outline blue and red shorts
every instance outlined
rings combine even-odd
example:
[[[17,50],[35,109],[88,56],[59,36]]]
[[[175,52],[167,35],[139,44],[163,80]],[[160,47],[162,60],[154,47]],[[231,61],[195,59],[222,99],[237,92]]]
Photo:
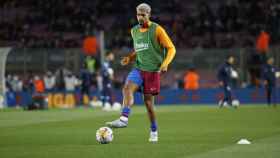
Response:
[[[138,85],[144,94],[150,94],[155,95],[159,94],[160,90],[160,72],[152,72],[144,71],[134,68],[128,75],[126,79],[126,83],[129,81],[133,82],[134,84]]]

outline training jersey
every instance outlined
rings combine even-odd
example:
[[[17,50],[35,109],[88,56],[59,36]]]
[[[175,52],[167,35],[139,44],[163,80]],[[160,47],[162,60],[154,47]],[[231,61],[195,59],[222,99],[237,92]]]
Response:
[[[166,34],[164,30],[159,32],[162,34],[159,34],[157,30],[158,28],[163,29],[162,27],[157,24],[153,22],[151,22],[147,30],[145,31],[141,31],[142,28],[138,25],[134,26],[131,31],[131,33],[133,40],[134,50],[136,53],[136,60],[134,66],[139,69],[142,70],[146,71],[155,72],[159,71],[159,69],[162,63],[165,58],[167,51],[167,50],[166,46],[164,46],[158,41],[163,41],[163,43],[169,47],[174,47],[175,52],[175,48],[173,44],[169,38]],[[163,34],[165,35],[160,35]]]

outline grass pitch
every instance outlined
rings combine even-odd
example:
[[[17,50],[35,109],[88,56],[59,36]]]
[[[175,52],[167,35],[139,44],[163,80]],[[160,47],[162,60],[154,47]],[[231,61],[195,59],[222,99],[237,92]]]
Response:
[[[236,110],[231,108],[219,109],[213,106],[196,106],[173,105],[169,106],[160,106],[156,107],[159,127],[159,142],[155,144],[148,143],[149,131],[149,124],[145,108],[143,106],[139,107],[133,107],[129,122],[129,127],[121,129],[113,129],[114,133],[114,140],[112,143],[103,145],[95,141],[95,133],[98,128],[104,126],[105,121],[110,121],[115,119],[119,116],[119,112],[104,112],[99,109],[88,109],[82,108],[63,110],[56,109],[40,111],[4,110],[0,111],[0,158],[83,158],[87,157],[92,158],[149,158],[156,157],[171,158],[175,157],[182,158],[215,158],[219,157],[226,158],[278,158],[280,155],[280,107],[276,108],[258,105],[243,106]],[[236,145],[237,141],[245,137],[253,143],[250,145]]]

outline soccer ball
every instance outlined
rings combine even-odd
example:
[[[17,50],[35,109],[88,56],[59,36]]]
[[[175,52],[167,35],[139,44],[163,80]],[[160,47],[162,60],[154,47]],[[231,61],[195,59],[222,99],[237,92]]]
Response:
[[[275,74],[276,78],[279,78],[280,76],[280,72],[276,72]]]
[[[107,144],[111,142],[112,142],[113,138],[113,132],[111,128],[107,127],[103,127],[99,128],[96,132],[96,139],[99,143],[103,144]]]
[[[237,71],[233,70],[231,72],[231,77],[235,79],[237,79],[239,76]]]
[[[111,111],[112,110],[111,105],[110,103],[106,102],[104,105],[103,110],[106,111]]]
[[[122,106],[119,102],[115,102],[112,107],[112,110],[116,111],[120,111]]]
[[[239,100],[235,99],[232,101],[232,106],[237,107],[241,104],[240,103]]]

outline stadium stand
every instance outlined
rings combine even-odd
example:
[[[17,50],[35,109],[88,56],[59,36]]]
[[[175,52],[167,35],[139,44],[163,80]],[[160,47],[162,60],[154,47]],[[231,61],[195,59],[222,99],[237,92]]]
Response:
[[[110,48],[131,47],[131,42],[129,29],[136,23],[134,15],[134,10],[128,8],[133,8],[138,4],[138,0],[128,3],[124,0],[116,2],[105,0],[100,0],[92,1],[88,0],[80,1],[72,0],[68,1],[64,0],[27,0],[23,1],[11,0],[4,0],[0,2],[0,25],[1,45],[11,45],[21,47],[53,47],[64,48],[79,47],[85,35],[94,33],[94,30],[105,30],[107,33],[106,45]],[[279,43],[280,32],[279,27],[280,11],[279,2],[272,0],[264,1],[260,0],[254,1],[234,0],[221,2],[216,0],[209,2],[191,0],[193,1],[184,2],[179,0],[163,1],[156,0],[152,2],[153,9],[153,19],[164,25],[175,42],[177,47],[190,48],[200,47],[209,48],[224,48],[254,46],[255,39],[260,29],[266,29],[272,36],[272,43]]]

